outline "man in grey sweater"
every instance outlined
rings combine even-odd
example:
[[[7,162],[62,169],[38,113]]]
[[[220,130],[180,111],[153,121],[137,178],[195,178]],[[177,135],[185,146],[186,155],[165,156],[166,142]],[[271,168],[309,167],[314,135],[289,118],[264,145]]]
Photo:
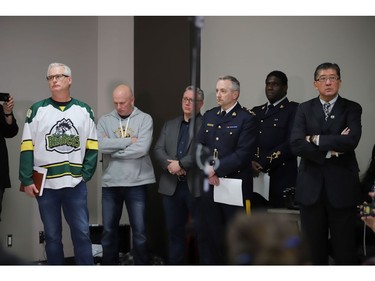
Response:
[[[155,182],[155,175],[149,153],[152,140],[153,128],[153,121],[151,116],[134,106],[135,97],[129,85],[121,84],[116,87],[113,92],[113,101],[115,109],[111,112],[101,117],[98,122],[98,131],[99,149],[103,156],[102,199],[103,234],[102,239],[103,255],[102,264],[119,264],[119,244],[118,229],[124,202],[126,206],[132,231],[132,240],[134,260],[134,264],[150,264],[150,255],[148,250],[145,217],[147,186]]]

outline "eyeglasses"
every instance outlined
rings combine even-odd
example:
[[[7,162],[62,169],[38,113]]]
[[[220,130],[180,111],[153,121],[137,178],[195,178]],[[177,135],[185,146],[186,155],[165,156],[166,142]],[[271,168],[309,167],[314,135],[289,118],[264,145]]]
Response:
[[[186,102],[190,104],[191,104],[196,101],[199,102],[203,100],[195,100],[191,98],[184,97],[182,100],[185,104]]]
[[[330,82],[334,82],[340,79],[338,78],[340,77],[334,76],[320,76],[322,77],[318,77],[316,80],[316,81],[325,83],[328,80],[332,81]]]
[[[61,81],[64,77],[69,77],[68,75],[62,74],[57,74],[55,75],[51,75],[46,77],[47,81],[53,81],[53,80],[55,77],[57,81]]]

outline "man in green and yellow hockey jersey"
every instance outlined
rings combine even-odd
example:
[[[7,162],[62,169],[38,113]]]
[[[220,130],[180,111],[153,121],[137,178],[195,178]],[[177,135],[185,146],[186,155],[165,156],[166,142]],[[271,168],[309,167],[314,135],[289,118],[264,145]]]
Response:
[[[64,255],[62,241],[62,226],[61,209],[70,228],[76,264],[93,264],[92,247],[89,230],[89,217],[87,205],[87,189],[86,182],[90,180],[96,169],[98,154],[98,147],[97,134],[93,110],[86,104],[70,96],[70,88],[72,81],[71,70],[67,65],[59,63],[53,63],[49,65],[46,78],[52,95],[48,98],[35,103],[28,110],[22,136],[19,177],[26,194],[37,199],[39,210],[44,227],[47,259],[48,264],[64,264]],[[34,166],[48,169],[42,196],[38,196],[32,177]]]

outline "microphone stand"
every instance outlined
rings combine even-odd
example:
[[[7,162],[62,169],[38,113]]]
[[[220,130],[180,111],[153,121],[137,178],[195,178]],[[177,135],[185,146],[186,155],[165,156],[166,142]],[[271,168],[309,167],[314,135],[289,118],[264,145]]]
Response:
[[[197,93],[197,87],[200,87],[200,66],[201,34],[201,30],[203,27],[204,21],[204,17],[201,16],[191,17],[192,23],[192,41],[191,64],[191,84],[195,91],[194,96],[194,100],[197,101],[198,96]],[[197,153],[193,155],[193,161],[198,164],[198,167],[195,166],[191,171],[194,175],[194,185],[192,186],[192,190],[195,191],[201,190],[203,181],[201,175],[201,164],[200,166],[201,158],[198,159],[198,152],[196,130],[196,115],[200,112],[197,112],[197,102],[194,102],[193,111],[192,117],[190,121],[189,132],[192,137],[192,146]]]

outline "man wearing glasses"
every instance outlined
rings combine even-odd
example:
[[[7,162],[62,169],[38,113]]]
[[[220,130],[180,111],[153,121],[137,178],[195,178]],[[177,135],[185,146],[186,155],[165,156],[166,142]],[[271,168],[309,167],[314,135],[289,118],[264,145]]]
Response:
[[[204,101],[204,92],[200,89],[189,86],[184,91],[181,103],[183,114],[165,123],[162,129],[154,149],[156,159],[163,170],[159,183],[159,192],[163,197],[164,214],[166,220],[168,239],[168,264],[184,264],[188,263],[187,258],[186,231],[189,220],[191,217],[195,233],[200,241],[199,230],[199,213],[197,197],[200,197],[200,188],[196,183],[197,176],[194,172],[196,165],[194,159],[195,150],[194,138],[197,134],[202,122],[202,116],[200,112]]]
[[[298,107],[291,136],[291,148],[296,155],[301,157],[296,187],[296,200],[300,203],[301,223],[302,231],[310,250],[311,262],[316,265],[325,265],[329,263],[329,255],[333,258],[335,265],[353,265],[359,262],[357,254],[355,228],[358,219],[356,207],[360,202],[359,171],[355,151],[361,137],[361,121],[362,107],[357,103],[344,98],[339,95],[341,80],[340,68],[337,64],[328,62],[320,65],[315,69],[313,85],[318,92],[319,96],[303,103]]]
[[[62,240],[62,225],[61,210],[64,216],[70,228],[76,264],[81,265],[93,264],[92,247],[89,230],[89,217],[87,205],[87,188],[86,184],[91,178],[96,170],[98,150],[97,132],[92,109],[86,104],[71,97],[70,88],[72,82],[71,71],[67,65],[59,63],[53,63],[49,65],[46,78],[51,92],[51,97],[35,103],[30,108],[27,113],[22,137],[20,161],[19,178],[26,194],[37,199],[39,210],[44,227],[47,259],[47,263],[53,265],[64,265],[64,256]],[[40,196],[32,178],[33,170],[35,166],[48,169],[43,192]]]

